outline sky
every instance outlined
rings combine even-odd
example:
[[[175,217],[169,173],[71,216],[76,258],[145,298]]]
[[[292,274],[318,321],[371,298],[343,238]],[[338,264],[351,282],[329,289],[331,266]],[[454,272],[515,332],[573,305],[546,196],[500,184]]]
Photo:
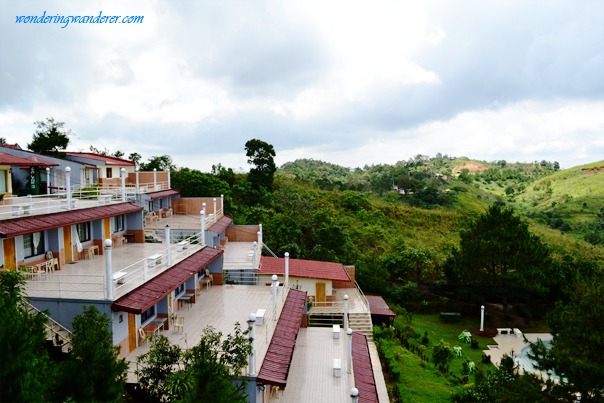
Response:
[[[255,137],[275,146],[277,166],[305,157],[353,168],[376,164],[391,164],[417,156],[442,154],[488,161],[505,160],[509,162],[558,161],[563,169],[604,159],[604,0],[459,1],[243,0],[0,0],[0,137],[26,148],[36,128],[33,122],[53,117],[71,130],[69,151],[89,151],[90,146],[111,152],[139,153],[145,161],[154,156],[170,155],[176,165],[208,172],[218,163],[238,171],[248,170],[244,144]],[[117,23],[97,23],[59,22],[60,16],[120,16]],[[22,17],[53,17],[57,22],[37,23]],[[124,16],[143,16],[142,23],[121,22]]]

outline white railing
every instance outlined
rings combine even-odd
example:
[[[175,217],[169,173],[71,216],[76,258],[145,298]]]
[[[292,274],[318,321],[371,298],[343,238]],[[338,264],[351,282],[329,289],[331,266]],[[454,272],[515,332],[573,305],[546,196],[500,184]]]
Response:
[[[367,312],[370,312],[370,309],[368,301],[365,296],[355,279],[355,288],[356,288],[363,303]]]
[[[123,267],[113,267],[113,274],[120,273],[125,273],[115,280],[113,278],[109,280],[113,287],[113,298],[117,299],[149,280],[164,272],[176,264],[198,251],[202,247],[199,243],[199,232],[191,237],[183,239],[188,242],[186,247],[177,243],[171,243],[169,247],[171,263],[169,266],[166,244],[157,244],[165,248],[155,250],[143,258]],[[102,274],[94,275],[66,274],[54,272],[45,275],[40,279],[27,280],[27,292],[29,296],[42,297],[106,299],[106,276]],[[154,255],[161,255],[159,261],[153,258]]]
[[[33,305],[27,301],[27,305],[30,312],[43,315],[48,321],[45,325],[46,329],[50,332],[50,335],[53,339],[53,343],[55,343],[55,337],[57,340],[61,340],[60,348],[66,347],[70,345],[72,341],[71,340],[73,333],[51,317],[38,309]]]

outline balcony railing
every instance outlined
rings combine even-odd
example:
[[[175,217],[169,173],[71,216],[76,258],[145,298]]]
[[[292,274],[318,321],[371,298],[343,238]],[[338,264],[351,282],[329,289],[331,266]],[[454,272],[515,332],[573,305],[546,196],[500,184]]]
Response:
[[[164,272],[201,249],[200,232],[190,237],[182,239],[169,245],[159,244],[160,248],[150,249],[142,259],[134,259],[126,265],[112,267],[112,277],[109,281],[112,287],[112,296],[114,300],[119,298],[149,280]],[[27,280],[27,292],[30,297],[65,298],[81,298],[99,300],[107,300],[107,281],[104,265],[97,265],[95,269],[90,268],[91,274],[68,274],[68,270],[46,274],[37,279]],[[132,246],[127,245],[121,248],[123,253]]]

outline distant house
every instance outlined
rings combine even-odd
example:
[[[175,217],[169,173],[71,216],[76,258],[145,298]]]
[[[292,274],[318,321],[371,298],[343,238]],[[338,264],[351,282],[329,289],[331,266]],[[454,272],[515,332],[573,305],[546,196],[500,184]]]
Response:
[[[86,167],[83,184],[85,186],[97,183],[101,185],[105,184],[114,185],[119,185],[121,169],[123,168],[126,174],[135,173],[135,163],[131,161],[115,157],[99,154],[87,152],[66,152],[66,159],[87,165]]]

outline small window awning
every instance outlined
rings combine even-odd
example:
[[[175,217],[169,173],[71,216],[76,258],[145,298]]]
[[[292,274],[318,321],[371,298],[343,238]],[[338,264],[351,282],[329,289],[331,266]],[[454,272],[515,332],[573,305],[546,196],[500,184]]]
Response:
[[[382,297],[378,296],[365,296],[368,302],[371,315],[386,316],[391,317],[395,317],[396,315],[389,307]]]
[[[191,278],[198,272],[208,266],[222,255],[224,251],[206,246],[186,259],[182,261],[120,298],[112,304],[112,311],[122,311],[137,314],[141,314],[160,301],[171,292]]]
[[[160,191],[155,192],[147,193],[147,195],[150,199],[154,200],[171,196],[178,195],[179,191],[172,189],[168,190]]]
[[[263,362],[257,378],[258,383],[267,384],[284,388],[286,385],[297,336],[299,331],[306,301],[306,292],[294,289],[290,289]]]
[[[232,224],[233,220],[232,218],[227,216],[222,216],[219,220],[209,227],[209,231],[213,232],[217,234],[223,234],[228,226]]]

